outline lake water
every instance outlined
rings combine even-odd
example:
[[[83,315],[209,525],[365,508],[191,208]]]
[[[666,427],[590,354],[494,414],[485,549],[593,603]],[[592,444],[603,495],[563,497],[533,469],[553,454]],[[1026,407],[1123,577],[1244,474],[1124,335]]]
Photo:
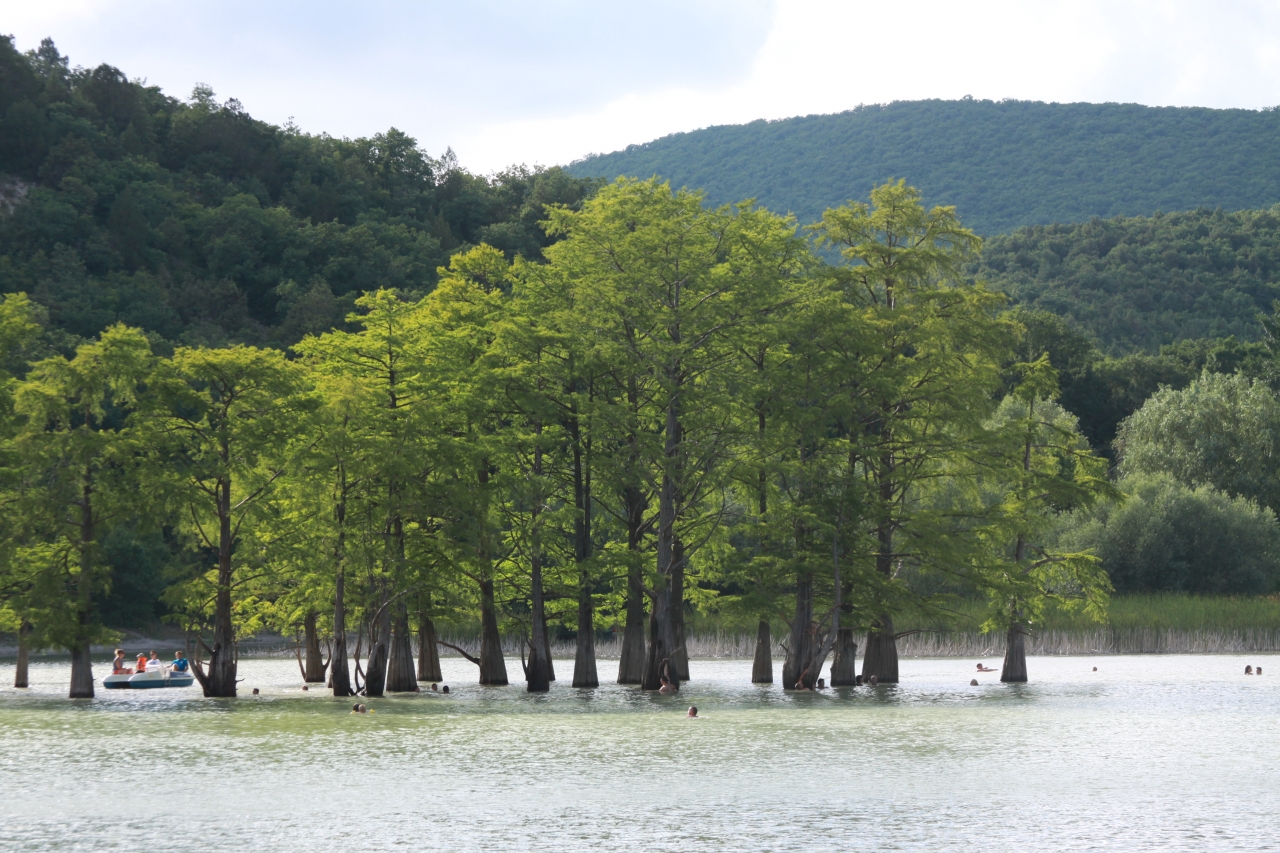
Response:
[[[318,686],[304,693],[293,660],[242,660],[242,698],[206,701],[197,688],[150,691],[102,691],[95,700],[67,701],[67,663],[33,663],[29,691],[0,688],[0,850],[47,851],[576,851],[881,851],[1268,850],[1280,848],[1280,655],[1032,658],[1030,685],[1004,686],[993,672],[969,687],[973,660],[903,660],[901,685],[799,694],[749,684],[750,661],[696,661],[680,696],[662,697],[610,684],[594,691],[573,690],[562,680],[546,695],[477,686],[474,666],[455,658],[443,661],[452,696],[418,695],[369,700],[376,713],[357,717]],[[683,720],[687,705],[696,703],[705,720]],[[1264,665],[1263,677],[1242,676],[1245,664]],[[0,666],[2,684],[12,684],[12,662]],[[568,679],[573,662],[557,660],[557,674]]]

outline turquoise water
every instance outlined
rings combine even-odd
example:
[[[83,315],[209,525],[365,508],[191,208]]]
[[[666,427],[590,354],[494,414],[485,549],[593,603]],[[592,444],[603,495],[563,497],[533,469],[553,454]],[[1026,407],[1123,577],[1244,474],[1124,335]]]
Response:
[[[749,684],[750,661],[693,661],[691,682],[675,698],[611,685],[583,692],[558,682],[547,696],[530,696],[521,687],[481,688],[470,663],[444,661],[451,697],[420,695],[368,700],[377,713],[358,717],[318,687],[304,693],[293,660],[244,660],[239,700],[205,700],[196,689],[100,692],[96,700],[66,701],[67,663],[33,663],[29,691],[0,688],[0,849],[31,851],[365,851],[437,849],[454,851],[1135,850],[1266,850],[1280,846],[1280,655],[1032,658],[1031,685],[1004,686],[990,673],[971,688],[973,660],[904,660],[902,685],[798,694]],[[1265,666],[1263,677],[1242,676],[1245,663]],[[705,720],[684,720],[687,705],[697,704]],[[0,683],[12,684],[12,663],[0,666]],[[557,673],[567,680],[572,661],[557,661]]]

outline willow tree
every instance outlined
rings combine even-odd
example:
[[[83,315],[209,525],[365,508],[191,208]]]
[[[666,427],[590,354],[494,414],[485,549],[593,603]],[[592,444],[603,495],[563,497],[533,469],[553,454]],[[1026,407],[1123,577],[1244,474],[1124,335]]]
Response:
[[[690,558],[721,518],[722,509],[707,503],[726,478],[725,466],[741,424],[731,391],[738,366],[736,340],[782,301],[774,288],[776,273],[760,275],[768,266],[744,255],[746,244],[791,248],[795,224],[747,205],[708,211],[699,193],[672,190],[666,182],[618,179],[577,211],[550,209],[548,233],[565,237],[545,254],[569,281],[586,324],[608,362],[638,367],[652,384],[647,403],[657,434],[639,449],[645,473],[657,495],[656,560],[643,687],[657,690],[664,675],[675,685],[688,676],[684,634],[685,582]]]
[[[993,318],[1002,297],[962,278],[962,265],[978,251],[981,239],[961,225],[953,207],[924,208],[919,191],[898,180],[872,189],[870,204],[854,203],[826,211],[815,229],[820,244],[839,251],[841,262],[832,273],[849,302],[856,306],[868,331],[863,359],[858,434],[850,446],[854,465],[862,472],[866,546],[853,556],[873,566],[866,595],[875,604],[863,660],[863,677],[876,676],[881,684],[899,681],[893,614],[909,594],[899,576],[905,561],[925,570],[947,563],[953,531],[932,522],[919,502],[919,487],[954,466],[949,461],[972,450],[999,383],[998,366],[1013,345],[1013,325]]]
[[[150,455],[144,486],[164,495],[177,524],[201,546],[217,554],[215,568],[187,584],[182,592],[185,607],[197,618],[212,617],[212,646],[199,635],[192,669],[207,697],[235,697],[238,658],[236,593],[241,541],[252,535],[255,520],[277,496],[281,480],[309,433],[305,420],[314,407],[302,365],[288,361],[282,352],[238,346],[224,349],[179,348],[171,358],[162,360],[154,374],[139,417],[140,439]]]
[[[27,538],[34,539],[37,547],[25,549],[29,559],[45,563],[37,588],[46,598],[39,624],[41,638],[67,648],[71,655],[70,698],[90,698],[95,694],[89,647],[101,632],[93,613],[93,588],[103,585],[99,540],[105,523],[127,508],[139,506],[138,491],[131,476],[136,448],[136,432],[124,423],[151,365],[150,345],[141,331],[116,325],[102,333],[98,341],[78,346],[74,358],[55,356],[36,363],[16,392],[16,409],[26,420],[16,445],[26,481],[20,511],[27,524]]]
[[[1078,607],[1097,620],[1103,619],[1111,586],[1098,558],[1087,552],[1068,552],[1052,547],[1050,534],[1058,513],[1088,507],[1100,500],[1120,497],[1107,478],[1107,461],[1093,454],[1074,417],[1055,402],[1059,381],[1046,356],[1035,362],[1014,366],[1021,377],[1013,392],[1003,400],[989,423],[1000,441],[975,462],[983,472],[979,476],[996,508],[992,546],[998,559],[986,567],[983,580],[992,608],[984,629],[1006,631],[1006,648],[1000,681],[1027,682],[1025,638],[1048,606]]]

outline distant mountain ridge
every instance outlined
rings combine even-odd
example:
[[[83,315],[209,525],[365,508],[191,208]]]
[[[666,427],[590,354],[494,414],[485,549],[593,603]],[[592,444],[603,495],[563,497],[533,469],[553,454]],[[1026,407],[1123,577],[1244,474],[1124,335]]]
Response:
[[[930,203],[955,204],[963,222],[983,234],[1003,233],[1018,226],[1086,221],[1094,217],[1133,216],[1206,207],[1230,211],[1266,208],[1280,202],[1280,111],[1236,109],[961,99],[908,101],[858,107],[847,112],[715,127],[673,135],[572,163],[567,171],[579,177],[662,176],[678,186],[704,189],[713,204],[753,197],[774,211],[795,213],[802,222],[814,222],[824,209],[851,199],[865,199],[872,185],[900,177],[921,189]]]

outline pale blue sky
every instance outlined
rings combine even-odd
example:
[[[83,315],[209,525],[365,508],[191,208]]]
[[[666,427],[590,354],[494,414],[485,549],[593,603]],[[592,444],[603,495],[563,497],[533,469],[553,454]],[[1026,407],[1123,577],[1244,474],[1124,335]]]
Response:
[[[76,65],[108,62],[184,98],[196,82],[209,83],[220,98],[237,97],[253,115],[280,124],[292,116],[305,131],[363,136],[394,125],[412,134],[433,154],[452,145],[464,165],[485,172],[513,162],[554,163],[705,125],[846,109],[861,103],[929,97],[982,97],[1259,107],[1280,103],[1280,0],[1197,2],[1190,0],[988,0],[966,3],[953,0],[660,0],[624,3],[601,0],[346,3],[287,0],[0,0],[0,32],[12,33],[23,50],[49,35]]]

